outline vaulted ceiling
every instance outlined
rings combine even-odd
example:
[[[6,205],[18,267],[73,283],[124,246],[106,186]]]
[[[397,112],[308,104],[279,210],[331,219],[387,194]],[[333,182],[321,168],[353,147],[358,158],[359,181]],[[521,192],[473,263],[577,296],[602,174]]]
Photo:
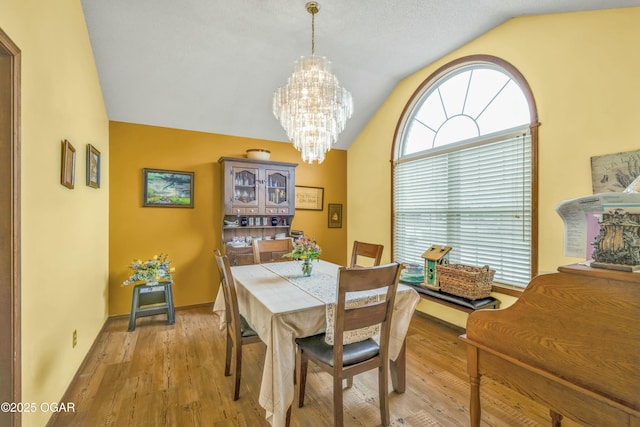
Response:
[[[311,16],[305,9],[305,0],[134,0],[82,0],[85,16],[109,119],[119,121],[286,142],[286,134],[272,113],[272,95],[277,88],[285,85],[297,57],[311,54]],[[319,0],[320,10],[315,19],[315,54],[332,60],[333,70],[341,85],[353,94],[354,113],[335,148],[347,149],[399,81],[493,28],[516,16],[635,6],[640,6],[640,0],[396,0],[392,1],[336,0]]]

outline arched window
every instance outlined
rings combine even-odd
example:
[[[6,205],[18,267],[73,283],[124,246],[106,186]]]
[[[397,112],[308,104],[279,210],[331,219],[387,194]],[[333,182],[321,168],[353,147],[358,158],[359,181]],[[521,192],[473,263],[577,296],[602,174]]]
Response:
[[[423,263],[421,256],[426,249],[435,244],[451,246],[450,262],[481,266],[487,265],[496,270],[494,281],[521,287],[525,287],[536,272],[537,197],[536,156],[538,122],[534,101],[526,81],[513,66],[495,57],[480,55],[460,59],[444,66],[426,80],[412,97],[399,122],[394,143],[393,204],[393,240],[394,260]]]

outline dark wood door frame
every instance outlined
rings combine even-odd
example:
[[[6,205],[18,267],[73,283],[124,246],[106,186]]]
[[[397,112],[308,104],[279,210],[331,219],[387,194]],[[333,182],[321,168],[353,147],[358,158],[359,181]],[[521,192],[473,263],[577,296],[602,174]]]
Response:
[[[21,402],[21,307],[20,285],[21,281],[20,268],[20,147],[20,51],[0,27],[0,335],[2,343],[0,347],[0,402]],[[0,411],[0,426],[21,427],[20,412]]]

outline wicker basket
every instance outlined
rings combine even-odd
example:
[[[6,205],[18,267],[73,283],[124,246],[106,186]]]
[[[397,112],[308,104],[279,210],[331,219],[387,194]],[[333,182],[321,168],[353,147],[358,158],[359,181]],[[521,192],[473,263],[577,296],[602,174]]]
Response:
[[[492,282],[495,271],[490,269],[489,266],[480,267],[470,266],[459,264],[450,264],[446,265],[436,265],[439,281],[441,291],[472,300],[489,297],[492,285]]]

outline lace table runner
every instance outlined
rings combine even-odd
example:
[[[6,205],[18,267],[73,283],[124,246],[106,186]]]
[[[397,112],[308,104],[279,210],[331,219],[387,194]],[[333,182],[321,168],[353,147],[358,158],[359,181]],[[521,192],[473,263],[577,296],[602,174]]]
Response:
[[[337,276],[318,271],[312,272],[311,276],[303,277],[301,263],[294,262],[262,263],[263,267],[282,277],[294,285],[325,303],[326,307],[326,316],[327,322],[326,327],[325,340],[329,345],[333,345],[335,311],[337,298]],[[379,294],[371,291],[347,293],[346,307],[350,308],[373,303],[379,301]],[[372,337],[379,334],[380,324],[368,327],[344,332],[343,341],[345,345]]]

